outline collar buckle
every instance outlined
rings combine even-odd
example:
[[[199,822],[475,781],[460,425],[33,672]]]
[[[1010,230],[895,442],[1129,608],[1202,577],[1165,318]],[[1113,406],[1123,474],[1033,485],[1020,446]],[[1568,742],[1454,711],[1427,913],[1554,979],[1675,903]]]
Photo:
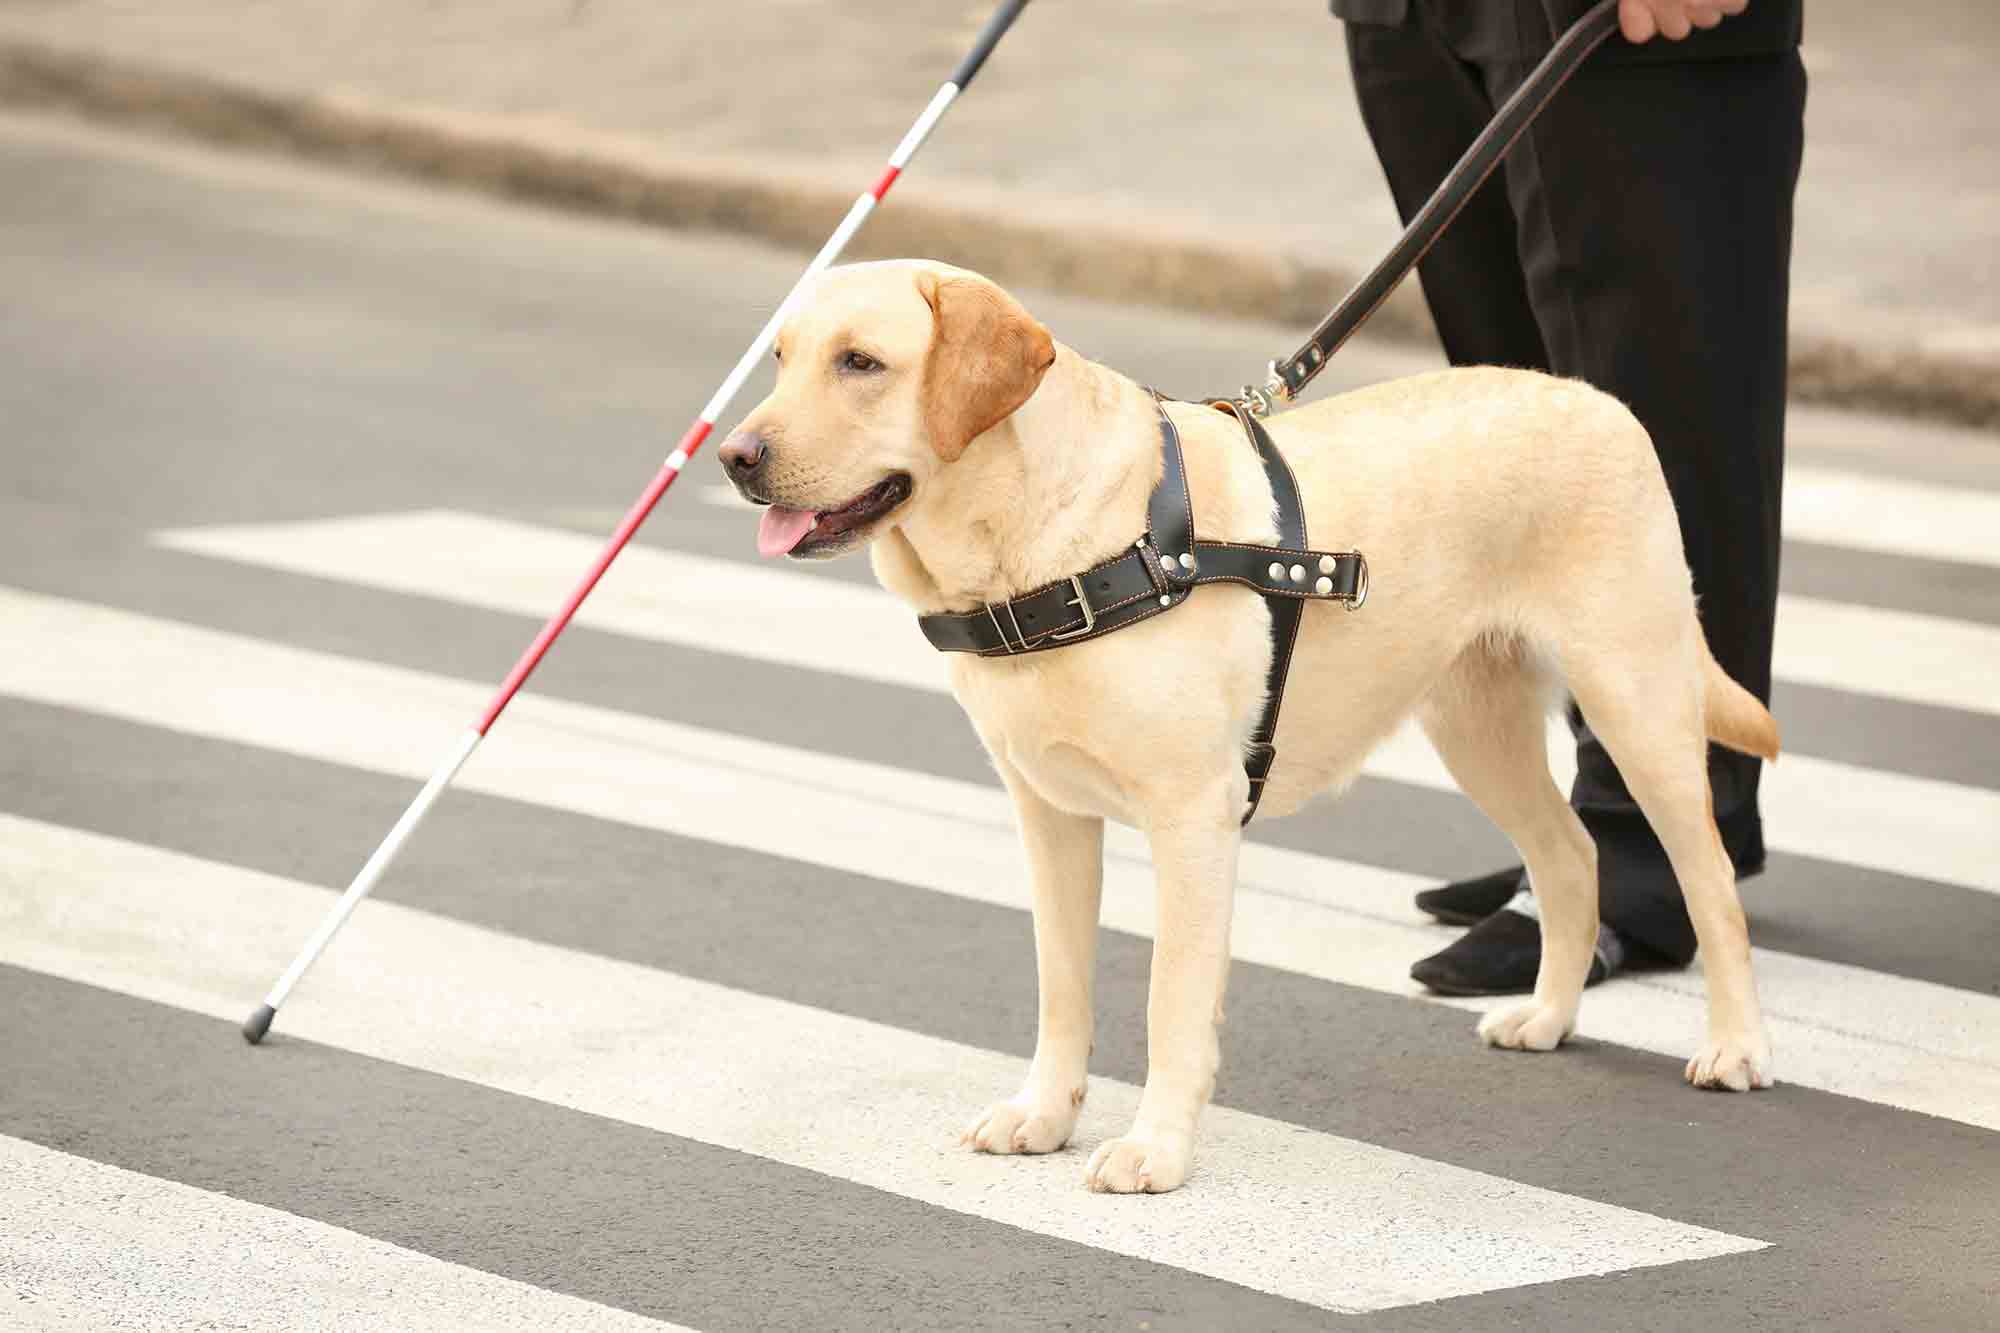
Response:
[[[1013,600],[997,604],[1008,612],[1007,624],[1012,626],[1012,637],[998,617],[993,603],[982,603],[982,607],[993,626],[1006,653],[1012,655],[1031,652],[1043,646],[1045,642],[1062,642],[1080,637],[1093,632],[1097,622],[1095,613],[1089,602],[1081,576],[1072,575],[1067,580],[1075,595],[1064,600],[1064,604],[1077,607],[1083,614],[1083,623],[1080,627],[1065,631],[1049,631],[1031,641],[1019,625]]]
[[[1084,616],[1084,623],[1080,628],[1062,632],[1051,632],[1048,637],[1053,641],[1060,642],[1086,635],[1094,629],[1096,622],[1094,611],[1090,605],[1080,576],[1073,575],[1068,580],[1075,593],[1074,598],[1066,599],[1064,604],[1077,606]]]

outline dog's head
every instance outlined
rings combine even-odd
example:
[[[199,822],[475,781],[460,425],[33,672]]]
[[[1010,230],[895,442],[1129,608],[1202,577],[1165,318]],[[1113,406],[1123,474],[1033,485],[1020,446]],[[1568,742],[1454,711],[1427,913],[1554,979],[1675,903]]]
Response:
[[[1056,357],[1051,336],[1011,296],[981,276],[940,266],[898,263],[857,265],[829,272],[783,328],[773,348],[780,364],[776,386],[718,449],[719,461],[741,495],[767,507],[759,528],[761,553],[823,560],[862,547],[897,513],[920,501],[928,482],[1031,397]]]

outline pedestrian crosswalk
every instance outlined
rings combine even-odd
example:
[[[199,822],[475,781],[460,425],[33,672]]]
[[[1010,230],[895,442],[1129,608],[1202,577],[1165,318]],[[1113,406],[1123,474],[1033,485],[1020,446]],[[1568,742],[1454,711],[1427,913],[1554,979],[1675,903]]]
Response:
[[[1532,1059],[1482,1049],[1466,1002],[1419,995],[1406,969],[1452,936],[1412,910],[1412,891],[1505,855],[1414,735],[1395,737],[1339,806],[1254,826],[1242,857],[1222,1073],[1189,1186],[1156,1199],[1094,1197],[1079,1185],[1084,1150],[1119,1127],[1144,1076],[1153,889],[1143,840],[1110,832],[1091,1087],[1077,1146],[1050,1158],[993,1160],[959,1148],[958,1130],[1020,1080],[1036,1025],[1032,940],[1010,809],[909,619],[860,568],[757,564],[739,501],[690,477],[631,551],[257,1049],[236,1027],[597,547],[626,474],[652,470],[660,414],[677,420],[796,272],[796,257],[689,235],[634,232],[258,164],[12,126],[0,141],[0,919],[0,1329],[1198,1328],[1980,1327],[2000,1268],[2000,763],[2000,471],[1981,439],[1802,411],[1788,483],[1776,708],[1788,746],[1769,783],[1770,869],[1745,887],[1780,1086],[1752,1097],[1698,1095],[1678,1080],[1703,1019],[1695,973],[1629,973],[1588,993],[1576,1042]],[[1159,384],[1212,385],[1216,366],[1256,363],[1292,331],[1107,309],[1052,292],[1032,303],[1067,339]],[[1413,363],[1357,341],[1327,373],[1355,385]]]
[[[1769,1238],[1486,1173],[1218,1102],[1207,1121],[1195,1185],[1142,1211],[1077,1188],[1072,1156],[1025,1163],[969,1155],[954,1142],[958,1124],[1019,1079],[1017,1054],[387,902],[369,903],[283,1018],[286,1035],[894,1195],[932,1207],[1328,1311],[1384,1310],[1521,1286],[1755,1253]],[[117,1302],[163,1327],[193,1323],[201,1288],[254,1290],[267,1327],[670,1327],[658,1322],[214,1192],[0,1135],[0,1200],[19,1225],[0,1245],[0,1312],[24,1327],[89,1327]],[[921,896],[1021,912],[1009,808],[992,783],[756,739],[671,718],[531,692],[460,778],[464,791],[851,875]],[[17,649],[0,661],[0,697],[372,774],[419,778],[484,697],[486,684],[69,599],[0,588],[0,617]],[[325,908],[329,888],[85,829],[0,813],[0,964],[223,1021],[234,1020]],[[633,550],[586,608],[580,623],[627,640],[765,663],[815,688],[845,677],[933,696],[947,687],[901,610],[871,587],[664,546]],[[1758,969],[1784,1082],[2000,1133],[2000,995],[1788,952],[1759,950]],[[437,510],[163,531],[157,548],[429,602],[522,616],[544,609],[592,543],[560,529],[470,512]],[[1766,786],[1772,845],[1967,890],[1990,902],[2000,789],[1820,758],[1803,734]],[[1480,1006],[1418,997],[1405,969],[1436,937],[1408,905],[1421,875],[1256,841],[1245,848],[1233,948],[1240,964],[1437,1008]],[[1790,597],[1782,614],[1794,641],[1780,674],[1869,699],[2000,714],[2000,638],[1986,625]],[[1588,996],[1579,1035],[1635,1051],[1681,1056],[1701,1029],[1698,978],[1672,972],[1619,981]],[[1121,829],[1110,836],[1104,924],[1142,939],[1151,933],[1150,881],[1142,840]],[[1888,500],[1946,507],[1931,527],[1876,523],[1859,546],[1938,553],[1925,535],[1981,519],[1985,498],[1888,483]],[[1829,471],[1807,476],[1804,530],[1824,542],[1877,482]],[[1450,786],[1420,738],[1406,732],[1370,761],[1370,774],[1414,789]],[[1082,1148],[1123,1126],[1138,1089],[1097,1077],[1077,1138]]]

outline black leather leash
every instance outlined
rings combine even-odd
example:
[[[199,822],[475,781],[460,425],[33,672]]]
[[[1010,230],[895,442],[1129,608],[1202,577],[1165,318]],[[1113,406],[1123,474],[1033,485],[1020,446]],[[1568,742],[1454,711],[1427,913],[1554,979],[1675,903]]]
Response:
[[[1122,553],[1090,569],[1001,603],[983,604],[978,610],[920,616],[923,633],[938,650],[1004,656],[1037,652],[1095,638],[1170,610],[1200,584],[1233,581],[1264,595],[1272,615],[1274,639],[1264,707],[1243,759],[1250,786],[1244,825],[1254,816],[1275,760],[1275,737],[1283,694],[1306,600],[1336,601],[1355,611],[1367,600],[1368,564],[1360,552],[1311,551],[1295,477],[1259,420],[1277,403],[1294,400],[1340,346],[1407,276],[1566,80],[1616,27],[1617,0],[1601,0],[1563,35],[1467,150],[1388,253],[1286,361],[1271,363],[1265,386],[1246,385],[1238,399],[1208,402],[1240,421],[1265,470],[1278,519],[1278,543],[1266,545],[1197,540],[1179,434],[1156,395],[1162,434],[1163,473],[1149,500],[1148,531]]]
[[[1161,430],[1162,476],[1149,497],[1147,532],[1117,556],[1090,569],[1003,602],[984,604],[976,611],[923,615],[918,621],[928,641],[939,650],[995,657],[1041,652],[1098,637],[1172,609],[1203,583],[1231,582],[1250,587],[1265,597],[1273,618],[1274,652],[1267,676],[1266,702],[1244,758],[1250,789],[1244,824],[1254,815],[1276,755],[1274,741],[1290,660],[1306,600],[1340,602],[1353,611],[1366,602],[1368,567],[1361,553],[1310,550],[1304,512],[1292,471],[1262,425],[1237,402],[1214,399],[1209,405],[1241,421],[1271,486],[1279,522],[1277,545],[1198,540],[1178,430],[1155,395]]]
[[[1617,0],[1601,0],[1566,31],[1465,152],[1382,260],[1348,293],[1298,350],[1281,362],[1270,362],[1264,386],[1245,385],[1240,400],[1255,415],[1264,416],[1277,404],[1293,401],[1355,330],[1372,315],[1417,264],[1565,82],[1617,27]]]

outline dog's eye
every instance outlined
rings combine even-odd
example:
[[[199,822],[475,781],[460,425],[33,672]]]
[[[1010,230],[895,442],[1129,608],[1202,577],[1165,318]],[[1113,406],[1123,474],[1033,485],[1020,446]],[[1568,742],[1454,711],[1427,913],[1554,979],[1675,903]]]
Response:
[[[852,350],[844,355],[841,362],[842,368],[851,372],[865,373],[883,369],[883,363],[863,352]]]
[[[774,345],[772,349],[773,360],[782,364],[782,349]]]

